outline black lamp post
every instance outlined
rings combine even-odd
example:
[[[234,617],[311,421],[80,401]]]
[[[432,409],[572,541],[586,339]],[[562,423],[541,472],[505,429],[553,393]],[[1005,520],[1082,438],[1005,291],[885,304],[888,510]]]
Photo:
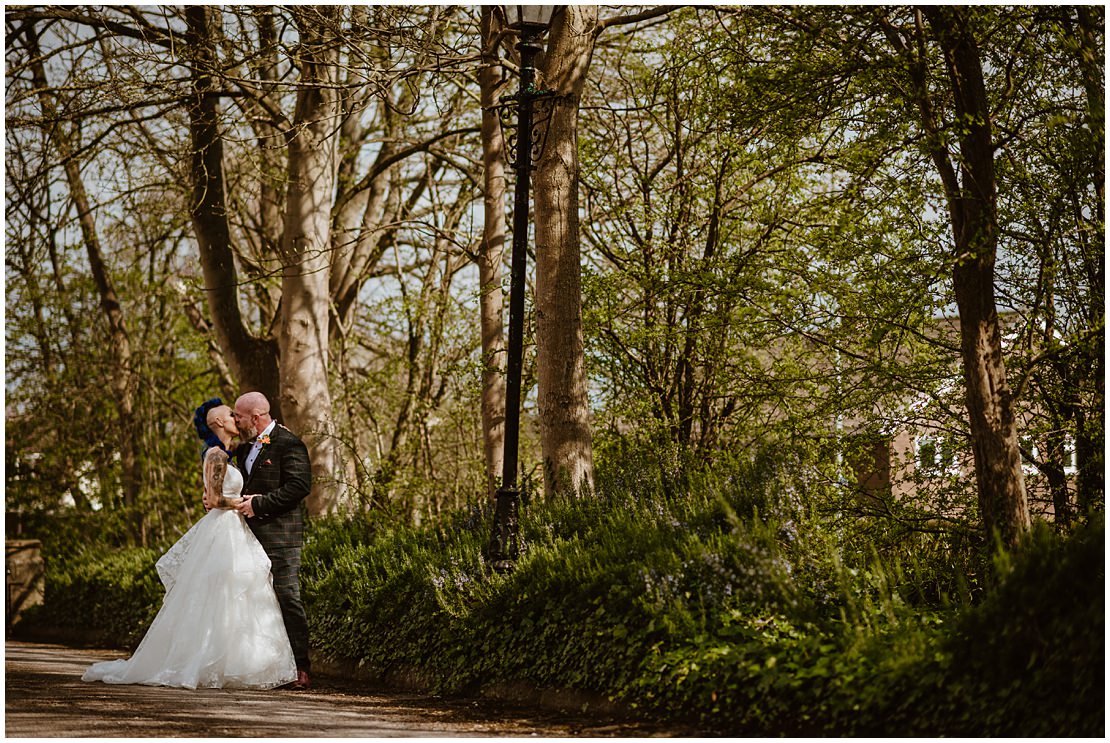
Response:
[[[523,343],[524,300],[528,234],[530,177],[533,157],[533,104],[536,99],[547,94],[535,89],[534,58],[541,48],[538,41],[547,30],[556,6],[544,5],[505,5],[504,9],[509,28],[517,30],[521,36],[516,48],[520,51],[520,82],[515,105],[517,116],[515,157],[511,165],[516,171],[513,213],[513,233],[510,275],[510,297],[502,485],[497,492],[493,530],[488,557],[495,570],[509,570],[519,553],[518,514],[520,493],[517,483]]]

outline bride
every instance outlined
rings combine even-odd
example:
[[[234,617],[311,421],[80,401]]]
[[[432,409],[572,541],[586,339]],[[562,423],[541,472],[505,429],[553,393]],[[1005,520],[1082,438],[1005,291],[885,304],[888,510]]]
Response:
[[[297,677],[296,665],[272,583],[270,560],[234,506],[239,502],[244,480],[240,472],[231,464],[228,446],[238,432],[231,409],[215,397],[197,409],[195,420],[198,435],[210,446],[203,455],[204,486],[209,499],[220,504],[197,522],[157,561],[157,570],[166,590],[162,607],[131,658],[93,664],[81,680],[121,684],[141,684],[193,688],[274,688],[294,681]]]

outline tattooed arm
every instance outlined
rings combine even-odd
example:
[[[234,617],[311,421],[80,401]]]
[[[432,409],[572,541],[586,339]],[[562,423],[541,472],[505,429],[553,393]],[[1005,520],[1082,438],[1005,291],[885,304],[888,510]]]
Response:
[[[206,454],[204,464],[204,492],[203,501],[207,511],[213,508],[228,509],[236,507],[242,498],[230,498],[223,496],[223,481],[228,465],[227,455],[217,447],[212,447]]]

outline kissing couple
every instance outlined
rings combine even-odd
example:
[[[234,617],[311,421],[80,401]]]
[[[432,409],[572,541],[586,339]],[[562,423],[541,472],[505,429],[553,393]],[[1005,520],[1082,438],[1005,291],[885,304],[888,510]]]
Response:
[[[81,680],[194,688],[308,689],[310,682],[308,623],[300,595],[299,572],[304,533],[299,504],[310,493],[311,473],[307,448],[299,438],[271,418],[268,399],[261,392],[246,392],[235,403],[234,410],[214,397],[196,409],[193,424],[206,447],[202,454],[205,514],[158,561],[156,567],[166,590],[162,606],[131,658],[93,664]]]

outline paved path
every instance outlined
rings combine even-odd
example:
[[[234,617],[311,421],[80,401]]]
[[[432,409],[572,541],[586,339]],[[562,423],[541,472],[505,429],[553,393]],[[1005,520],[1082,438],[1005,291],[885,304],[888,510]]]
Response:
[[[491,703],[446,699],[417,694],[377,692],[334,679],[314,679],[314,688],[309,692],[220,690],[191,690],[81,682],[81,673],[93,662],[125,656],[117,651],[77,649],[55,645],[7,641],[5,646],[6,694],[5,737],[476,737],[658,736],[676,733],[634,724],[594,719],[574,719],[552,712],[509,708]]]

